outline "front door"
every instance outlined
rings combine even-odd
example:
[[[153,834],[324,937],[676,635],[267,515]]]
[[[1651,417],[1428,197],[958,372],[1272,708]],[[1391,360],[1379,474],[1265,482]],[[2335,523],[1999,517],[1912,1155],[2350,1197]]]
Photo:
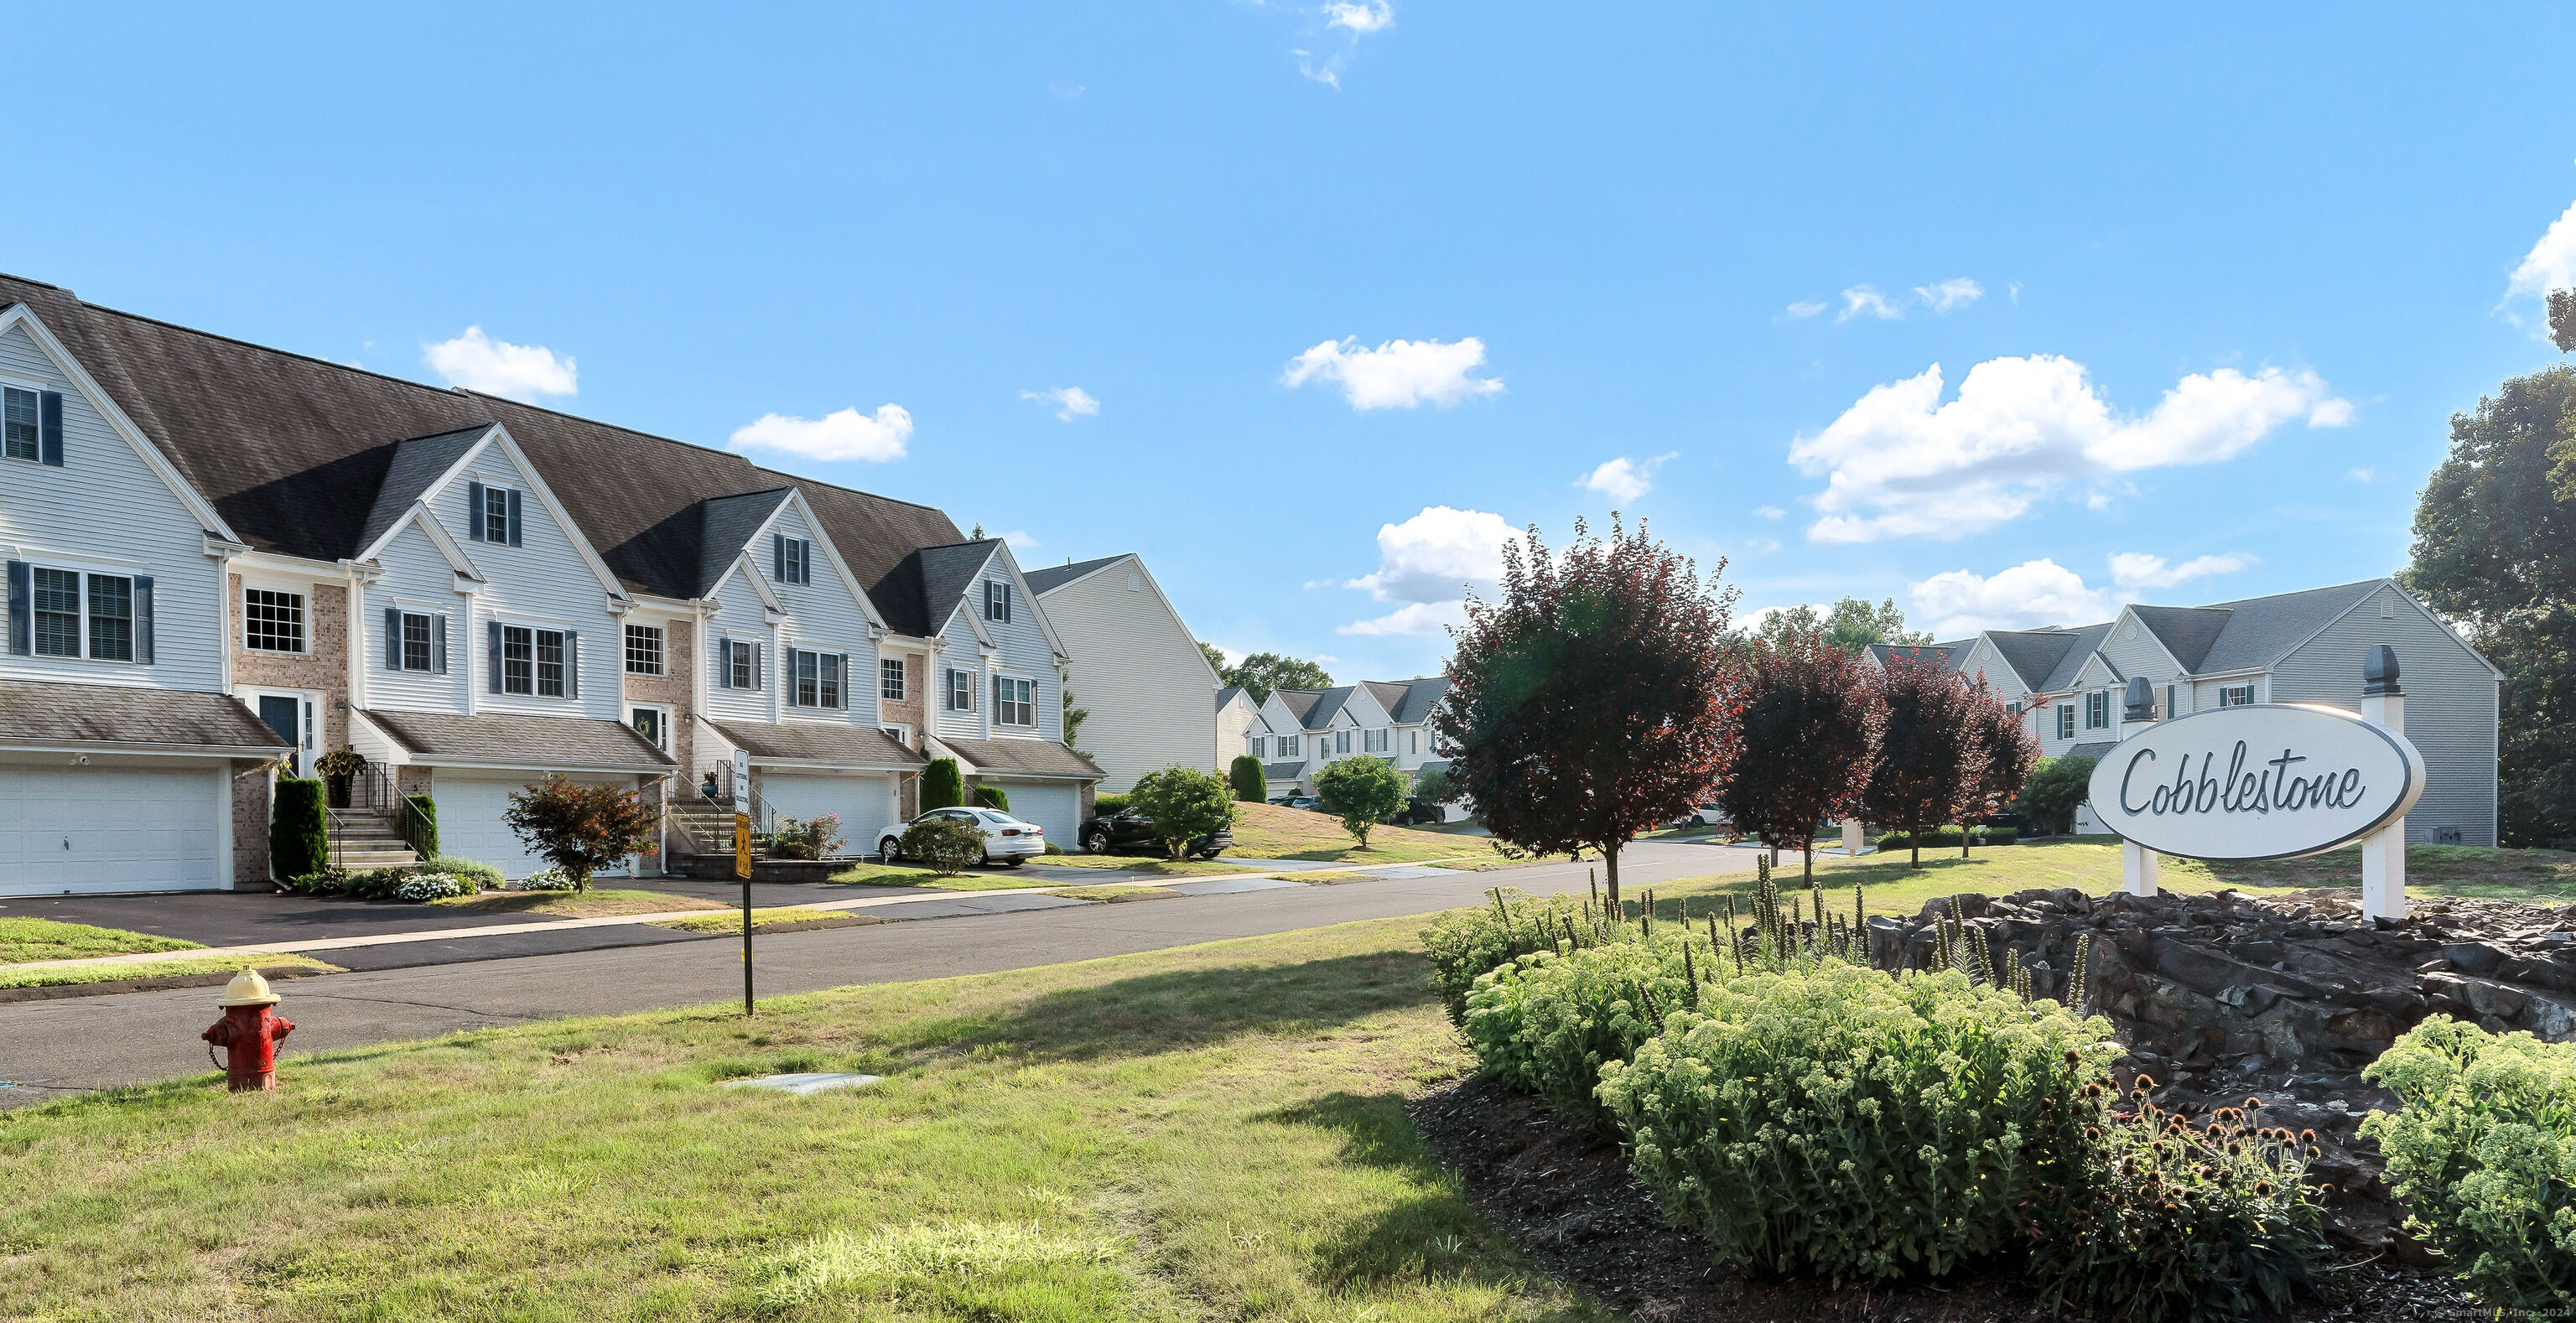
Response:
[[[263,695],[258,700],[258,715],[282,739],[292,747],[287,769],[290,776],[299,777],[303,776],[302,753],[305,743],[301,734],[301,699],[289,696]]]

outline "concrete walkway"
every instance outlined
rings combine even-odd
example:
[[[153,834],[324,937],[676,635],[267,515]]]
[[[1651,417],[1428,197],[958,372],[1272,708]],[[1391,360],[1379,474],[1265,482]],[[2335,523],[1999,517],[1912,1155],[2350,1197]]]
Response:
[[[843,986],[999,971],[1478,904],[1493,885],[1540,894],[1584,891],[1590,864],[1555,863],[1489,874],[1450,871],[1341,886],[1274,884],[1258,890],[1212,891],[1239,878],[1204,878],[1170,885],[1212,888],[1197,899],[1136,904],[1066,904],[1041,910],[973,912],[975,900],[1056,898],[949,893],[962,912],[943,922],[867,925],[756,937],[758,987],[764,997]],[[718,939],[366,971],[301,979],[282,985],[283,1013],[298,1025],[284,1070],[294,1072],[294,1056],[556,1017],[623,1013],[739,1001],[742,973],[736,942]],[[207,1056],[196,1034],[216,1017],[214,988],[192,988],[0,1005],[0,1107],[18,1106],[92,1089],[205,1072]],[[1622,880],[1630,888],[1751,867],[1750,851],[1643,842],[1623,855]]]

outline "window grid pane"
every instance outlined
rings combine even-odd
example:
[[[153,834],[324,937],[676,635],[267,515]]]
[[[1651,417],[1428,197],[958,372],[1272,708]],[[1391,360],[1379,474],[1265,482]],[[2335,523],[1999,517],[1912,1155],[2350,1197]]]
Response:
[[[826,708],[838,709],[843,706],[843,678],[841,674],[841,658],[837,655],[824,655],[819,658],[819,693],[820,705]]]
[[[90,657],[103,660],[132,661],[131,579],[121,576],[89,575]]]
[[[484,493],[486,540],[496,543],[506,544],[508,539],[508,490],[496,487],[486,487]]]
[[[252,650],[301,653],[304,649],[304,600],[301,594],[249,588],[245,594],[245,648]]]
[[[888,700],[902,701],[905,697],[906,671],[904,662],[900,659],[883,659],[881,663],[881,697]]]
[[[37,568],[33,572],[34,649],[37,655],[76,657],[81,656],[79,578],[76,572]]]
[[[819,706],[818,687],[818,654],[799,650],[790,653],[794,672],[794,684],[791,701],[795,705],[809,707]]]
[[[532,631],[523,627],[505,627],[503,631],[503,687],[505,693],[526,695],[534,692],[534,659]]]
[[[752,645],[746,642],[734,642],[729,645],[728,667],[730,672],[731,688],[748,689],[752,687]]]
[[[402,670],[427,672],[432,669],[432,629],[430,616],[418,613],[404,613],[401,617],[401,651]]]
[[[39,398],[37,392],[10,388],[5,390],[5,453],[8,458],[35,460],[40,456]]]
[[[558,631],[539,630],[535,634],[536,662],[536,691],[538,696],[561,697],[565,692],[565,658],[564,635]]]
[[[628,625],[625,630],[625,670],[631,674],[658,676],[664,674],[664,630],[655,626]]]

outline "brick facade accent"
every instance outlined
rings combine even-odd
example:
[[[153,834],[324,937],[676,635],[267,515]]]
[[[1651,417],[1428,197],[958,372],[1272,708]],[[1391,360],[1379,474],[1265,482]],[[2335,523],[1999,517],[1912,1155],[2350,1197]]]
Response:
[[[264,890],[270,888],[269,849],[272,780],[269,763],[237,760],[232,763],[233,884],[235,890]]]
[[[694,754],[695,724],[691,701],[697,652],[692,621],[672,620],[664,624],[664,676],[624,675],[624,697],[631,703],[652,703],[666,705],[672,711],[672,756],[679,762],[683,776],[695,777],[697,766]],[[620,655],[623,659],[623,629],[619,634]]]
[[[919,653],[903,653],[906,674],[905,697],[901,700],[881,700],[881,723],[907,725],[913,733],[913,747],[918,751],[925,747],[923,741],[929,729],[928,710],[925,689],[928,666],[927,656]],[[882,694],[882,676],[873,678],[880,686],[878,693]]]
[[[227,575],[227,639],[236,694],[243,688],[270,688],[318,691],[324,695],[316,713],[321,727],[320,750],[325,753],[348,744],[346,704],[348,697],[349,638],[346,585],[318,582],[306,584],[306,652],[300,655],[248,650],[245,646],[243,576]],[[260,877],[266,878],[264,828]]]

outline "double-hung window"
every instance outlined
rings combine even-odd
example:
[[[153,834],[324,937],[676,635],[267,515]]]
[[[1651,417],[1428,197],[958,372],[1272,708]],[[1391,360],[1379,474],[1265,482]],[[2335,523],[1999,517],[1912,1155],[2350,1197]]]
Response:
[[[564,635],[561,631],[537,630],[535,634],[536,666],[536,692],[539,697],[565,697],[567,655]]]
[[[88,574],[89,654],[93,659],[127,661],[134,660],[134,623],[132,579],[122,576],[108,576]]]
[[[2220,692],[2220,703],[2221,707],[2246,706],[2252,705],[2254,701],[2254,685],[2248,685],[2223,687]]]
[[[6,458],[36,461],[41,457],[40,392],[8,386],[0,391],[0,451]]]
[[[880,660],[880,698],[891,701],[902,701],[906,696],[906,664],[902,658],[886,658]]]
[[[757,672],[755,644],[744,641],[732,641],[727,644],[727,673],[728,687],[739,689],[751,689],[757,687]]]
[[[24,649],[32,655],[125,662],[148,661],[149,580],[121,575],[106,575],[37,566],[25,566],[29,632]]]
[[[2057,706],[2057,738],[2062,739],[2074,739],[2076,732],[2076,718],[2074,705],[2070,703],[2062,703]]]
[[[2106,729],[2110,723],[2109,715],[2110,699],[2106,690],[2085,694],[2085,729]]]
[[[944,708],[951,711],[972,711],[974,702],[973,673],[967,670],[953,668],[946,671],[945,698]]]
[[[34,653],[41,656],[78,657],[82,655],[80,617],[80,575],[74,571],[37,567],[32,570],[34,633]]]
[[[400,662],[402,670],[427,672],[436,668],[433,646],[433,622],[430,614],[404,611],[400,613]]]
[[[493,486],[482,487],[483,506],[481,514],[483,525],[483,541],[506,544],[510,541],[509,501],[510,489]]]
[[[302,653],[306,645],[305,599],[303,594],[254,588],[244,590],[245,649],[255,651]]]
[[[1032,680],[998,676],[993,679],[995,701],[992,717],[997,724],[1021,727],[1034,727],[1035,721],[1033,697],[1034,689]]]
[[[505,625],[502,629],[502,693],[564,698],[568,694],[568,640],[564,631]]]
[[[1335,732],[1335,754],[1347,754],[1351,752],[1351,731],[1346,729]]]
[[[1251,756],[1257,758],[1262,758],[1266,756],[1266,738],[1261,736],[1249,736],[1247,753]]]
[[[838,709],[846,705],[843,697],[844,681],[841,655],[791,649],[788,655],[793,678],[788,701],[796,706]]]
[[[986,580],[984,586],[985,619],[992,622],[1007,623],[1011,620],[1011,601],[1010,586],[1007,582],[998,580]]]
[[[1302,735],[1280,735],[1278,739],[1278,752],[1280,757],[1285,758],[1301,757]]]
[[[626,674],[658,676],[665,674],[665,639],[663,627],[630,623],[624,629]]]

